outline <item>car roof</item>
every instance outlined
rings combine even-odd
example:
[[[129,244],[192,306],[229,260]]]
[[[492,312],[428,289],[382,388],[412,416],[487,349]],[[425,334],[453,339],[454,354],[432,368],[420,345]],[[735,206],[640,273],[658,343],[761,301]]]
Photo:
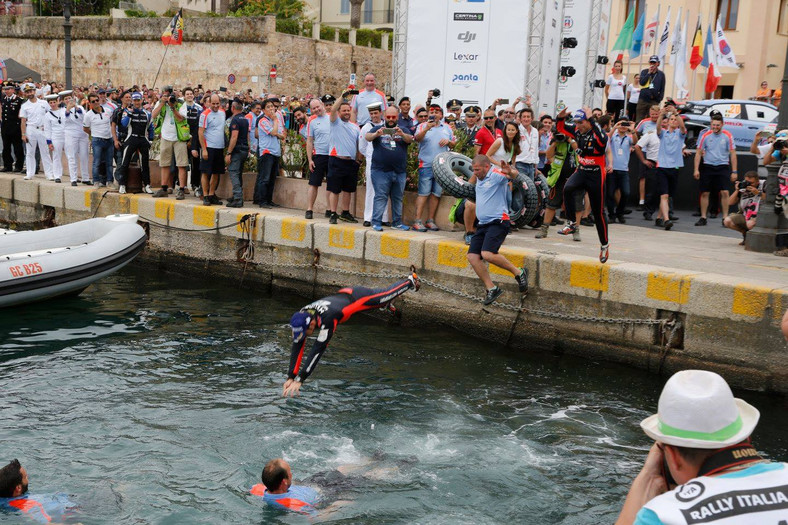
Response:
[[[761,101],[754,100],[736,99],[705,99],[707,100],[690,101],[686,102],[694,105],[703,106],[710,106],[716,104],[754,104],[767,106],[772,108],[777,109],[776,107],[771,104]]]

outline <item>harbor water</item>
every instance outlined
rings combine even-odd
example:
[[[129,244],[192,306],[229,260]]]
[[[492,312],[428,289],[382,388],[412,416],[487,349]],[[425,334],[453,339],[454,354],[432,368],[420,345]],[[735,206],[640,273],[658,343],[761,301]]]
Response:
[[[31,494],[65,492],[78,508],[65,517],[65,522],[178,524],[225,523],[268,523],[570,524],[613,523],[629,486],[651,445],[638,423],[654,411],[665,378],[615,365],[563,356],[516,352],[436,326],[399,326],[383,315],[358,316],[340,327],[314,374],[295,399],[280,398],[290,351],[289,315],[309,301],[305,298],[176,274],[155,275],[136,265],[93,285],[80,296],[2,311],[0,322],[0,465],[17,457],[28,470]],[[309,477],[324,491],[324,504],[343,502],[309,517],[270,508],[248,490],[259,481],[264,463],[275,456],[289,460],[296,482]],[[788,460],[786,399],[749,392],[736,392],[761,410],[761,422],[753,437],[757,448],[774,460]],[[20,516],[0,511],[0,523],[20,523]],[[332,473],[340,466],[351,471],[342,479]]]

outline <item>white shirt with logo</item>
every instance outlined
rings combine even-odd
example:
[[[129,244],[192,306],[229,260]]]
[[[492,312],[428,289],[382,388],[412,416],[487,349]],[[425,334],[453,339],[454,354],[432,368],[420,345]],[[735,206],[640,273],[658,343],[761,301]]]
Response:
[[[529,164],[537,164],[539,161],[538,150],[539,152],[539,134],[537,129],[531,126],[526,130],[522,124],[519,125],[520,135],[520,146],[521,152],[514,161]]]

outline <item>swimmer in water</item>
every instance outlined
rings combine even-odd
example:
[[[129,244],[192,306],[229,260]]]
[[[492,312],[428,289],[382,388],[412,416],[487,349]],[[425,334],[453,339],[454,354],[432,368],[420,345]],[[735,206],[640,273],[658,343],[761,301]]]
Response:
[[[293,478],[291,469],[288,463],[282,458],[277,458],[268,462],[262,472],[261,479],[262,483],[254,486],[251,490],[252,495],[262,496],[264,500],[271,505],[304,514],[312,514],[316,513],[315,505],[320,501],[320,495],[316,490],[310,487],[293,485]]]
[[[318,300],[306,306],[292,316],[290,323],[293,333],[293,342],[287,380],[284,384],[282,393],[284,397],[297,395],[302,384],[315,368],[326,348],[338,325],[345,322],[356,313],[373,309],[387,309],[395,311],[391,305],[392,301],[410,289],[418,291],[420,284],[417,274],[413,273],[408,278],[384,289],[372,289],[361,287],[343,288],[335,294]],[[312,335],[316,328],[319,328],[317,339],[303,367],[302,361],[307,337]]]
[[[27,471],[16,458],[0,470],[0,509],[5,509],[11,511],[18,511],[41,523],[50,523],[55,519],[59,519],[68,515],[70,511],[77,507],[68,498],[66,494],[60,493],[45,495],[32,495],[28,494],[29,481]]]

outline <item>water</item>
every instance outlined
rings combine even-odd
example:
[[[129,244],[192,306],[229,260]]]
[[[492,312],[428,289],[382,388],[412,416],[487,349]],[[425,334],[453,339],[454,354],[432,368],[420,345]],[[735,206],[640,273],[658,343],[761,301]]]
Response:
[[[81,297],[3,312],[0,322],[0,422],[1,464],[17,456],[29,472],[32,493],[66,492],[82,507],[71,523],[309,523],[305,517],[269,508],[248,492],[268,459],[281,456],[290,462],[297,480],[347,465],[358,467],[351,486],[333,487],[330,498],[350,501],[333,515],[320,515],[315,521],[341,523],[541,523],[609,523],[614,521],[633,476],[639,470],[649,444],[637,423],[655,408],[663,381],[642,372],[578,359],[518,354],[437,327],[401,328],[377,318],[359,316],[340,328],[316,372],[296,400],[279,399],[289,354],[288,316],[307,301],[298,297],[219,286],[178,275],[154,276],[134,267],[89,288]],[[750,393],[738,393],[763,411],[755,445],[775,459],[788,459],[788,427],[783,400]],[[0,522],[17,522],[18,517],[0,514]]]

